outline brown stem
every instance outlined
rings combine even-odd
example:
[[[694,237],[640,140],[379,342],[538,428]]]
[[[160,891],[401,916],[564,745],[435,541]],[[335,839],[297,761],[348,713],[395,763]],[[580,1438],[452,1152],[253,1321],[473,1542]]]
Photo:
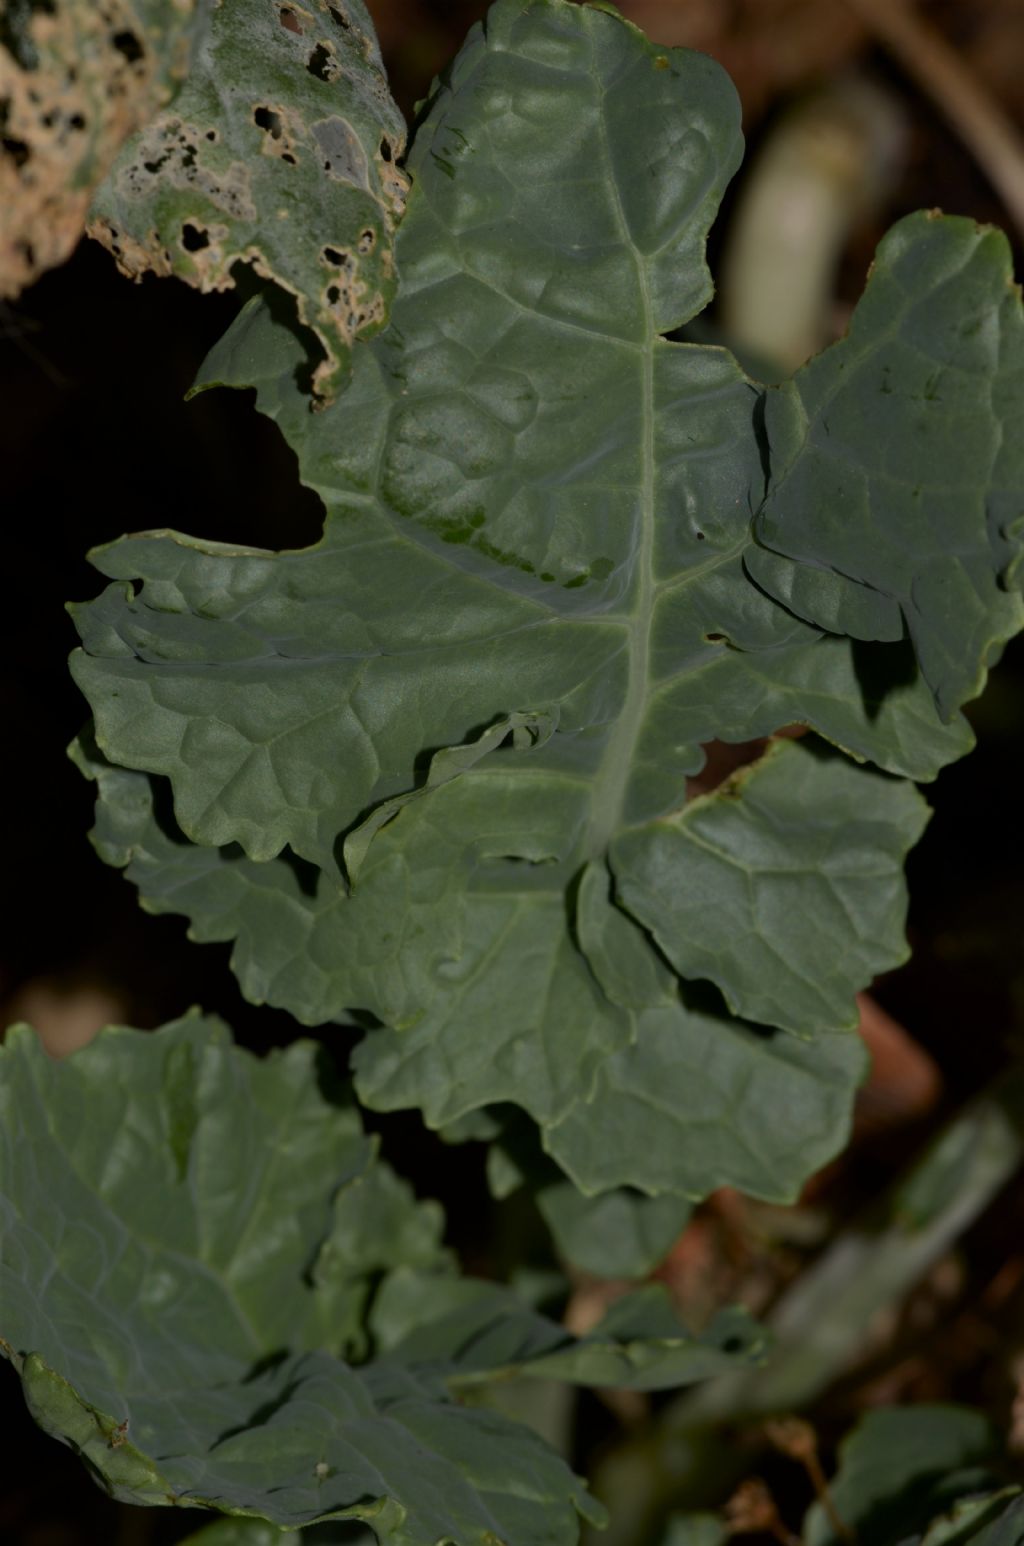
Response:
[[[855,1532],[842,1518],[837,1510],[818,1454],[817,1439],[813,1427],[805,1420],[793,1417],[775,1420],[766,1425],[767,1437],[776,1448],[802,1465],[807,1473],[817,1498],[835,1534],[842,1540],[855,1546],[856,1539]]]

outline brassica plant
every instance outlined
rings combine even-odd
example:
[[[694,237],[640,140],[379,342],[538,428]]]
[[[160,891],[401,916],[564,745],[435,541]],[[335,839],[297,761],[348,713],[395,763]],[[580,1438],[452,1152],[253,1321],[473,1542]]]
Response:
[[[704,244],[741,150],[737,96],[711,58],[654,45],[605,4],[498,0],[421,108],[409,151],[360,0],[224,0],[204,13],[188,80],[156,119],[128,140],[92,203],[92,228],[129,273],[174,273],[208,290],[243,280],[251,293],[192,389],[253,388],[325,507],[321,541],[279,553],[144,530],[91,555],[108,587],[71,611],[82,642],[71,666],[94,717],[72,754],[97,791],[96,849],[134,883],[147,910],[184,914],[196,941],[230,941],[242,992],[332,1034],[352,1081],[334,1083],[309,1041],[258,1062],[200,1015],[147,1035],[114,1028],[60,1067],[21,1034],[0,1055],[5,1272],[0,1332],[34,1415],[123,1500],[199,1505],[293,1530],[327,1519],[363,1520],[383,1543],[558,1546],[601,1510],[559,1455],[480,1394],[509,1374],[636,1389],[676,1387],[771,1355],[762,1332],[735,1308],[692,1335],[650,1285],[622,1299],[593,1334],[575,1340],[509,1288],[461,1276],[442,1242],[443,1220],[379,1159],[358,1112],[414,1108],[449,1141],[486,1141],[492,1190],[532,1189],[565,1259],[637,1279],[665,1254],[695,1202],[723,1185],[784,1203],[843,1146],[865,1062],[854,995],[906,956],[903,861],[928,820],[923,784],[973,744],[962,710],[1024,618],[1016,568],[1024,541],[1024,324],[1005,237],[968,220],[919,213],[885,236],[846,336],[777,387],[751,380],[728,351],[686,339],[713,291]],[[967,1525],[930,1524],[961,1494],[928,1495],[900,1540],[1018,1542],[1020,1502],[970,1475]],[[686,798],[709,743],[770,739],[766,749],[709,792]],[[716,1521],[678,1518],[673,1542],[718,1540]],[[269,1539],[258,1523],[215,1527],[210,1542]],[[829,1518],[813,1516],[807,1546],[831,1542]],[[851,1441],[841,1478],[862,1462],[864,1436]]]

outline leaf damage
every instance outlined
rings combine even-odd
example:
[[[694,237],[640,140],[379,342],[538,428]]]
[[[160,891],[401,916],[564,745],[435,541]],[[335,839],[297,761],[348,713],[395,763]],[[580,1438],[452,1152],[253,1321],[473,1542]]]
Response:
[[[209,8],[206,0],[11,0],[0,20],[0,205],[4,212],[0,249],[0,296],[14,297],[49,268],[65,261],[82,234],[91,197],[124,141],[172,97],[187,73],[194,44]]]
[[[137,280],[146,272],[175,275],[202,290],[224,290],[236,284],[237,265],[246,265],[294,297],[300,323],[314,332],[322,354],[312,372],[315,407],[329,404],[347,375],[349,354],[355,339],[381,329],[395,288],[394,235],[405,205],[409,182],[398,166],[405,144],[405,126],[389,94],[369,20],[360,4],[281,5],[268,0],[226,0],[213,11],[209,29],[187,85],[174,105],[128,144],[94,202],[89,231],[111,251],[123,273]],[[324,243],[345,256],[336,272],[324,273]]]

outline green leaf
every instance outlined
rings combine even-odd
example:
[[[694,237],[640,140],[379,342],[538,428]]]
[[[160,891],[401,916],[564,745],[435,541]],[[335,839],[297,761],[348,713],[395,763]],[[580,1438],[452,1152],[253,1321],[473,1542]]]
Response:
[[[689,1202],[671,1194],[650,1197],[629,1187],[621,1187],[593,1196],[585,1196],[553,1166],[554,1176],[536,1190],[537,1205],[551,1231],[559,1253],[582,1270],[604,1277],[644,1277],[665,1258],[684,1230],[692,1210]]]
[[[312,548],[273,554],[156,532],[114,542],[94,556],[113,584],[74,614],[84,642],[73,669],[95,712],[97,742],[111,765],[156,779],[150,795],[127,772],[104,779],[108,856],[130,866],[151,907],[186,912],[198,939],[232,939],[243,991],[318,1024],[362,1011],[381,1021],[355,1053],[360,1098],[381,1110],[415,1106],[442,1129],[489,1105],[517,1104],[541,1126],[543,1146],[588,1194],[634,1188],[692,1198],[725,1183],[784,1198],[841,1143],[863,1055],[856,1043],[793,1047],[747,1020],[808,1036],[854,1023],[854,993],[904,954],[899,861],[923,825],[916,797],[878,773],[823,761],[805,745],[785,747],[735,785],[684,811],[686,782],[712,739],[746,741],[799,721],[887,774],[927,778],[971,744],[962,715],[944,723],[908,638],[847,638],[805,620],[758,577],[751,523],[777,465],[766,395],[725,352],[666,337],[708,300],[705,233],[739,156],[738,105],[726,77],[706,56],[656,48],[609,10],[553,0],[499,0],[437,89],[409,155],[414,188],[394,246],[403,282],[387,330],[359,342],[344,400],[314,415],[296,378],[295,340],[263,301],[245,311],[199,380],[254,381],[327,508],[323,540]],[[935,291],[941,252],[962,242],[962,222],[910,222],[900,239]],[[865,330],[884,336],[892,303],[884,263],[864,298]],[[724,1016],[685,984],[715,982],[744,1021]],[[987,650],[955,643],[977,679]]]
[[[349,1005],[361,1005],[403,1029],[394,1052],[390,1035],[375,1033],[373,1073],[366,1080],[395,1080],[391,1105],[412,1103],[402,1092],[415,1079],[429,1122],[440,1125],[514,1090],[539,1118],[568,1108],[606,1053],[630,1039],[629,1014],[604,1000],[564,928],[564,857],[574,837],[573,789],[570,780],[511,778],[500,763],[487,775],[466,774],[407,804],[373,841],[351,894],[329,875],[280,859],[269,865],[185,844],[158,818],[146,780],[95,760],[88,766],[104,790],[96,841],[104,856],[119,864],[134,856],[130,872],[154,910],[187,911],[198,939],[238,938],[234,964],[248,996],[282,1004],[307,1023],[343,1018]],[[459,860],[479,858],[479,889],[466,893]],[[491,857],[516,847],[522,861],[509,874]],[[418,1055],[421,1047],[453,1049],[445,1063]],[[475,1032],[481,1017],[488,1017],[492,1035],[482,1040]],[[510,750],[503,759],[534,756]]]
[[[361,1373],[323,1353],[287,1357],[265,1372],[240,1368],[216,1389],[176,1388],[158,1399],[134,1392],[117,1407],[127,1415],[119,1422],[89,1405],[34,1354],[23,1360],[22,1373],[28,1407],[41,1426],[78,1449],[115,1498],[137,1504],[183,1504],[261,1516],[284,1528],[331,1518],[366,1520],[382,1542],[403,1546],[432,1546],[439,1538],[484,1546],[495,1536],[528,1543],[575,1543],[577,1511],[597,1522],[601,1516],[581,1485],[552,1451],[525,1428],[494,1413],[465,1410],[449,1400],[440,1381],[419,1379],[414,1372],[371,1366]],[[141,1441],[160,1458],[156,1465],[125,1436],[139,1426]]]
[[[308,353],[305,341],[296,327],[294,315],[290,316],[288,299],[273,285],[267,284],[250,295],[226,332],[211,349],[186,396],[186,400],[218,386],[255,390],[257,408],[273,419],[290,398],[296,380],[308,376]]]
[[[781,741],[754,767],[743,770],[712,794],[689,803],[676,816],[629,831],[613,842],[610,859],[618,902],[648,930],[681,976],[715,981],[735,1014],[807,1034],[855,1026],[859,1018],[854,996],[857,987],[901,963],[908,953],[902,932],[907,902],[902,862],[909,847],[919,839],[930,812],[911,785],[861,770],[839,758],[824,760],[798,743]]]
[[[50,1312],[56,1322],[75,1326],[87,1312],[83,1295],[139,1295],[140,1335],[151,1339],[146,1353],[152,1377],[172,1389],[180,1376],[177,1346],[167,1330],[169,1305],[187,1317],[192,1293],[204,1296],[202,1321],[194,1327],[195,1355],[214,1379],[219,1366],[281,1347],[343,1349],[360,1341],[367,1277],[393,1259],[420,1264],[443,1262],[436,1205],[393,1209],[394,1241],[365,1242],[358,1221],[368,1199],[390,1194],[400,1184],[377,1164],[346,1090],[335,1090],[322,1052],[304,1041],[261,1062],[234,1048],[222,1023],[192,1015],[152,1037],[114,1028],[67,1065],[48,1063],[25,1031],[4,1055],[1,1094],[12,1164],[19,1130],[25,1156],[17,1207],[22,1217],[55,1213],[55,1198],[68,1224],[55,1217],[52,1247],[68,1254],[68,1277],[53,1279]],[[33,1322],[30,1273],[41,1271],[47,1257],[42,1238],[24,1237],[20,1251],[8,1240],[5,1265],[24,1282],[7,1287],[4,1300],[8,1320]],[[107,1330],[117,1367],[132,1367],[131,1338]],[[107,1408],[116,1393],[116,1385],[97,1388],[92,1404]],[[307,1271],[309,1291],[293,1296]],[[147,1245],[155,1227],[159,1245]]]
[[[977,1468],[994,1456],[996,1438],[986,1417],[967,1408],[922,1405],[911,1408],[883,1407],[870,1410],[840,1446],[838,1472],[830,1488],[834,1509],[844,1524],[874,1546],[900,1546],[912,1532],[925,1530],[932,1519],[966,1492],[984,1490],[986,1472]],[[841,1538],[819,1502],[808,1512],[804,1534],[805,1546],[841,1546]]]
[[[648,1386],[698,1378],[756,1356],[764,1339],[742,1312],[730,1312],[698,1339],[683,1331],[657,1293],[621,1302],[600,1330],[579,1343],[503,1289],[459,1282],[437,1244],[438,1218],[381,1168],[316,1048],[304,1042],[261,1062],[233,1046],[221,1023],[194,1015],[149,1034],[114,1027],[64,1062],[52,1062],[27,1027],[14,1028],[0,1053],[0,1210],[5,1248],[0,1273],[0,1348],[18,1367],[29,1409],[42,1427],[80,1452],[106,1488],[125,1502],[208,1507],[294,1529],[325,1518],[364,1520],[392,1546],[484,1546],[498,1538],[527,1546],[572,1546],[578,1511],[595,1520],[600,1513],[562,1461],[528,1430],[494,1412],[463,1409],[451,1391],[516,1365],[516,1372]],[[369,1290],[380,1276],[378,1326],[411,1281],[420,1299],[414,1335],[357,1370],[333,1354],[359,1340]],[[449,1312],[468,1295],[460,1333]],[[479,1336],[466,1345],[465,1330],[475,1313]]]
[[[671,1518],[660,1546],[724,1546],[728,1539],[727,1528],[716,1514],[677,1514]]]
[[[301,1538],[300,1532],[283,1531],[263,1521],[236,1517],[223,1519],[205,1527],[185,1539],[181,1546],[300,1546]]]
[[[419,133],[409,162],[417,184],[396,242],[404,282],[391,328],[359,349],[344,405],[311,417],[295,384],[278,418],[329,510],[324,542],[307,551],[276,555],[216,548],[170,534],[129,539],[100,551],[95,562],[118,583],[94,606],[76,610],[85,648],[75,672],[97,709],[100,742],[112,760],[171,776],[182,829],[203,843],[241,842],[253,858],[268,859],[285,847],[329,868],[337,839],[369,805],[415,787],[417,760],[516,710],[562,709],[547,762],[573,760],[587,780],[590,846],[600,852],[621,823],[674,807],[709,738],[746,739],[798,718],[893,770],[927,776],[967,747],[965,726],[944,729],[897,645],[871,657],[802,623],[748,582],[741,563],[763,479],[757,424],[761,395],[723,351],[672,343],[660,334],[692,313],[710,291],[701,253],[713,202],[738,158],[736,95],[712,60],[680,51],[662,55],[619,18],[561,0],[501,1],[468,44]],[[518,90],[529,94],[529,116],[491,114]],[[573,200],[551,198],[551,187],[573,187]]]
[[[561,1167],[590,1195],[625,1186],[695,1199],[725,1183],[774,1200],[791,1200],[808,1174],[828,1160],[845,1138],[853,1095],[865,1071],[866,1055],[858,1038],[827,1038],[813,1045],[738,1022],[713,1005],[676,1001],[662,1009],[628,1013],[599,998],[581,957],[569,949],[554,914],[560,897],[539,889],[523,864],[516,883],[533,889],[467,893],[450,912],[436,905],[473,810],[491,837],[498,831],[511,782],[502,775],[475,775],[484,789],[475,807],[460,797],[451,826],[440,828],[436,797],[415,802],[381,834],[371,849],[384,882],[397,874],[398,889],[385,888],[378,903],[365,872],[366,930],[345,932],[346,911],[361,899],[359,887],[349,897],[327,876],[281,860],[265,864],[187,843],[154,805],[150,781],[111,766],[83,740],[74,755],[101,790],[94,841],[108,862],[124,865],[150,910],[187,912],[197,940],[237,939],[232,963],[248,996],[283,1004],[313,1022],[342,1016],[345,997],[334,986],[347,961],[370,987],[378,979],[393,996],[414,986],[415,952],[403,946],[410,934],[466,956],[477,932],[489,923],[507,944],[491,968],[465,984],[441,954],[432,1009],[399,1031],[373,1030],[355,1053],[360,1098],[383,1107],[418,1104],[438,1126],[510,1093],[545,1126],[544,1144]],[[401,864],[389,844],[403,822],[427,818],[440,870],[427,863]],[[535,853],[565,841],[564,808],[551,799],[534,800]],[[520,775],[507,809],[535,798],[532,781]],[[453,799],[471,783],[468,775],[437,792]],[[403,929],[402,901],[414,904]],[[589,1067],[591,1086],[579,1087]]]
[[[613,878],[606,864],[591,861],[582,872],[576,894],[575,922],[578,945],[609,1000],[626,1008],[635,1009],[664,1006],[674,1001],[677,991],[672,972],[616,903]]]
[[[173,104],[127,143],[93,202],[90,233],[107,245],[126,274],[173,274],[204,290],[221,290],[234,284],[233,265],[247,263],[294,298],[299,320],[313,330],[324,354],[313,374],[313,388],[321,398],[334,397],[346,374],[353,340],[382,326],[395,288],[394,231],[404,205],[408,181],[396,165],[405,144],[405,125],[388,92],[373,27],[362,0],[333,0],[314,11],[304,4],[254,4],[252,0],[218,0],[186,84]]]
[[[603,1062],[589,1100],[577,1102],[561,1120],[544,1130],[544,1147],[584,1192],[595,1193],[626,1184],[652,1195],[673,1191],[696,1200],[725,1184],[769,1201],[794,1202],[806,1177],[824,1165],[847,1140],[853,1096],[868,1069],[867,1052],[858,1037],[836,1036],[811,1044],[736,1021],[700,999],[685,997],[671,1009],[643,1011],[638,1017],[635,1043]]]
[[[593,1332],[577,1340],[545,1317],[525,1307],[511,1291],[485,1282],[426,1276],[406,1270],[393,1274],[374,1308],[374,1328],[392,1358],[418,1366],[443,1368],[449,1385],[458,1389],[491,1379],[521,1376],[627,1389],[652,1390],[693,1383],[741,1364],[761,1362],[767,1346],[761,1329],[740,1309],[720,1312],[700,1336],[691,1335],[680,1324],[662,1285],[648,1285],[617,1300]]]
[[[322,1244],[312,1275],[319,1301],[323,1345],[363,1356],[368,1349],[362,1323],[374,1282],[399,1268],[436,1269],[450,1264],[450,1255],[441,1243],[444,1226],[443,1211],[435,1201],[417,1202],[411,1187],[383,1164],[372,1166],[339,1194],[334,1205],[332,1231]]]
[[[1018,1495],[1007,1507],[1003,1513],[977,1535],[975,1546],[1020,1546],[1024,1539],[1024,1500]]]
[[[1024,1539],[1024,1504],[1019,1487],[1007,1487],[998,1492],[960,1500],[944,1515],[932,1523],[921,1540],[921,1546],[965,1546],[968,1542],[976,1546],[1020,1546]]]
[[[677,1003],[620,1019],[635,1028],[635,1042],[597,1065],[589,1100],[576,1099],[543,1140],[559,1164],[591,1194],[624,1185],[696,1198],[725,1183],[774,1200],[792,1199],[807,1174],[828,1160],[845,1138],[853,1094],[865,1071],[866,1057],[859,1039],[829,1038],[813,1046],[732,1020],[716,1009]],[[281,861],[264,865],[186,843],[155,813],[148,779],[105,764],[82,745],[76,755],[102,789],[95,840],[103,857],[127,867],[150,910],[186,911],[194,919],[193,937],[206,940],[238,936],[233,963],[248,995],[291,1005],[310,982],[322,996],[306,998],[310,1020],[340,1013],[340,1002],[322,997],[347,940],[340,931],[324,932],[333,912],[312,908],[302,871]],[[480,1001],[491,1035],[480,1040],[476,1017],[466,1017],[466,1039],[455,1039],[463,1021],[451,1017],[446,1037],[438,1035],[438,1012],[399,1032],[373,1031],[356,1053],[360,1094],[378,1105],[421,1101],[428,1117],[441,1122],[473,1095],[480,1104],[515,1088],[526,1107],[542,1118],[553,1073],[563,1068],[567,1099],[582,1067],[577,1036],[594,1039],[599,1029],[587,1015],[595,997],[585,978],[567,971],[552,999],[544,1000],[547,984],[520,980],[523,956],[506,954],[509,1000]],[[514,1046],[539,1005],[549,1011],[553,1048],[535,1036],[544,1082],[509,1062],[492,1068],[493,1051],[503,1033]],[[393,898],[369,918],[362,965],[368,975],[384,931],[397,927]],[[425,897],[423,915],[444,929],[448,918],[432,904],[440,893],[433,872],[417,871]],[[501,804],[489,796],[480,809],[494,830]],[[546,803],[543,809],[557,838],[560,809]],[[560,934],[541,928],[537,946],[560,942]],[[435,1054],[448,1041],[455,1049],[446,1067]],[[320,894],[331,888],[323,874],[313,878]],[[636,1133],[657,1134],[657,1142],[636,1143]],[[348,904],[335,888],[333,911]],[[450,858],[449,837],[439,847]]]
[[[525,1186],[552,1234],[557,1253],[578,1267],[603,1278],[644,1277],[661,1261],[681,1234],[692,1212],[689,1202],[672,1195],[651,1197],[625,1186],[593,1196],[583,1195],[539,1146],[536,1128],[527,1122],[507,1120],[487,1151],[487,1180],[494,1197],[503,1198]]]
[[[1024,539],[1021,489],[1024,484],[1024,393],[1020,373],[1024,320],[1008,242],[1002,232],[922,212],[899,223],[878,248],[871,279],[845,339],[800,370],[792,381],[766,398],[766,431],[772,450],[771,489],[756,522],[757,538],[771,553],[749,553],[748,570],[769,592],[819,627],[863,639],[899,639],[906,628],[940,711],[946,719],[982,688],[986,666],[1024,623],[1016,576]]]

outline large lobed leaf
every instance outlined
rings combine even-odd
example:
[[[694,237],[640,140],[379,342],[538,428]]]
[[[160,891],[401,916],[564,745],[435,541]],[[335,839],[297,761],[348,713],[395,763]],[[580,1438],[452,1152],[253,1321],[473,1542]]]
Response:
[[[841,1144],[864,1056],[853,1038],[856,990],[904,958],[902,857],[922,830],[926,807],[906,779],[928,779],[971,744],[960,706],[1023,614],[1015,591],[1022,322],[1004,239],[961,221],[912,216],[884,242],[848,338],[779,389],[757,387],[727,354],[667,337],[708,301],[705,234],[740,153],[736,94],[709,58],[655,47],[608,9],[552,0],[498,0],[438,88],[409,155],[413,191],[395,242],[402,283],[387,330],[353,350],[353,380],[335,407],[313,415],[300,387],[302,347],[271,307],[254,299],[201,371],[199,383],[255,384],[327,508],[324,538],[312,549],[276,553],[224,547],[168,532],[124,538],[93,555],[112,585],[75,614],[83,645],[73,669],[94,710],[98,748],[80,754],[100,786],[99,848],[129,870],[151,909],[186,912],[198,939],[230,939],[244,991],[316,1024],[365,1010],[380,1022],[355,1052],[359,1097],[379,1109],[416,1105],[441,1128],[501,1102],[528,1112],[557,1166],[591,1196],[624,1187],[692,1199],[723,1183],[784,1199]],[[742,741],[803,723],[856,760],[790,741],[701,801],[683,802],[710,740]],[[955,410],[972,485],[917,447],[948,437]],[[941,362],[940,390],[922,390],[923,361]],[[883,382],[885,437],[872,435]]]
[[[755,526],[758,541],[773,552],[754,551],[747,564],[755,578],[798,614],[833,632],[867,640],[911,638],[923,674],[945,718],[981,689],[988,660],[1020,626],[1020,600],[1015,581],[1024,537],[1024,368],[1021,355],[1021,299],[1008,265],[1005,237],[965,220],[950,223],[934,212],[897,225],[878,249],[877,270],[844,340],[800,371],[788,392],[767,395],[765,428],[772,448],[773,477]],[[939,225],[941,236],[928,240],[927,224]],[[780,564],[772,553],[798,562]],[[892,333],[880,350],[882,330]]]
[[[44,1428],[77,1449],[113,1495],[135,1503],[200,1505],[295,1528],[325,1517],[365,1519],[381,1541],[401,1546],[502,1542],[556,1546],[576,1540],[576,1511],[594,1518],[596,1506],[561,1460],[529,1431],[489,1410],[462,1408],[454,1393],[508,1372],[647,1388],[694,1380],[759,1355],[764,1340],[741,1311],[727,1312],[699,1338],[679,1326],[658,1289],[622,1301],[596,1331],[579,1342],[499,1286],[460,1280],[439,1243],[441,1216],[435,1204],[421,1203],[375,1157],[344,1090],[335,1088],[318,1048],[303,1042],[262,1062],[234,1047],[223,1025],[194,1015],[151,1034],[113,1028],[64,1063],[52,1063],[28,1028],[14,1030],[0,1053],[0,1217],[4,1246],[0,1278],[0,1346],[20,1371],[29,1408]],[[338,1355],[366,1353],[370,1295],[372,1328],[381,1356],[356,1368]]]

